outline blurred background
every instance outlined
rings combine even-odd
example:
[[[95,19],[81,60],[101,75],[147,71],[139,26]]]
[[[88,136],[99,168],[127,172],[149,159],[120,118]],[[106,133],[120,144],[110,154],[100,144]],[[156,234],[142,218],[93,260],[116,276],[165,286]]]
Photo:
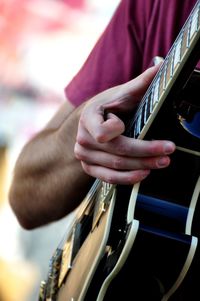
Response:
[[[12,171],[17,157],[25,142],[42,128],[56,111],[59,105],[64,99],[64,88],[83,63],[98,38],[110,19],[120,0],[0,0],[0,301],[37,301],[40,281],[46,278],[50,258],[66,231],[70,219],[65,218],[60,221],[32,231],[23,230],[19,225],[9,206],[7,194],[12,176]]]

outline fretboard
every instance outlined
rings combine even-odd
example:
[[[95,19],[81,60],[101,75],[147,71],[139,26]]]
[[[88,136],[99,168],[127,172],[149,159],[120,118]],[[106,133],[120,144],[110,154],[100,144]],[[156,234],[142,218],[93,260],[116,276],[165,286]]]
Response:
[[[160,68],[149,87],[142,100],[133,119],[130,123],[128,127],[127,131],[131,137],[136,138],[142,138],[150,125],[150,120],[152,116],[154,116],[161,106],[172,86],[175,81],[183,68],[183,67],[187,60],[189,60],[193,50],[200,38],[200,1],[197,2],[190,14],[176,39],[162,64]]]

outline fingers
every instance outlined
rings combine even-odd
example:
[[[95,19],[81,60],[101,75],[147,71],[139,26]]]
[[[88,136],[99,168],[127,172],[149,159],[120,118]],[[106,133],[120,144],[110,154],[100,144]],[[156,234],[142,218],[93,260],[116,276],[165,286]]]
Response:
[[[160,141],[162,140],[149,141],[137,139],[130,138],[122,135],[119,136],[108,143],[103,145],[102,144],[102,149],[108,152],[111,152],[115,154],[120,155],[132,157],[146,157],[159,156],[168,155],[172,153],[175,149],[175,146],[173,142],[169,141]]]
[[[145,170],[127,171],[121,172],[110,169],[104,168],[106,167],[92,165],[88,165],[84,162],[81,162],[83,168],[86,173],[94,177],[111,184],[131,185],[141,181],[146,178],[149,174],[151,170]]]
[[[123,133],[125,129],[124,123],[115,115],[111,113],[107,114],[107,119],[105,120],[99,116],[94,113],[92,119],[90,116],[90,121],[86,123],[82,122],[83,128],[82,126],[83,129],[87,129],[83,135],[87,135],[87,131],[93,138],[97,142],[101,143],[109,141]],[[83,137],[81,127],[78,133],[78,141],[81,136]]]
[[[135,99],[140,98],[144,95],[145,92],[149,86],[159,69],[161,64],[159,64],[155,66],[149,68],[140,75],[134,79],[128,82],[124,85],[124,89],[127,89],[129,93],[134,94]]]
[[[81,161],[82,166],[85,172],[93,177],[98,178],[109,183],[124,184],[133,184],[145,178],[149,173],[151,169],[158,169],[167,167],[170,163],[169,155],[175,150],[175,145],[169,141],[146,141],[129,138],[122,136],[120,136],[113,141],[106,143],[97,144],[91,140],[87,147],[81,145],[77,142],[75,146],[75,154],[77,159]],[[124,139],[128,141],[127,145],[123,143]],[[118,145],[119,139],[121,141]]]
[[[175,150],[175,146],[173,142],[169,141],[161,141],[157,140],[153,141],[148,141],[130,138],[122,135],[120,135],[116,138],[109,141],[105,143],[98,143],[84,128],[80,128],[77,137],[77,143],[83,148],[78,150],[84,150],[84,148],[88,149],[99,150],[116,155],[124,156],[129,157],[147,157],[162,156],[171,154]],[[81,151],[78,154],[81,155]],[[76,149],[75,152],[76,154]]]
[[[112,169],[125,171],[126,170],[150,169],[154,169],[161,168],[168,166],[170,162],[170,160],[168,156],[160,156],[140,158],[134,157],[129,157],[119,156],[104,152],[82,148],[81,146],[77,144],[75,148],[76,150],[76,157],[80,160],[84,162],[88,165],[98,165],[106,167]]]
[[[123,121],[116,115],[118,112],[122,113],[126,112],[130,113],[145,92],[159,68],[158,65],[149,69],[133,80],[127,83],[107,90],[99,94],[89,101],[87,103],[83,109],[80,118],[77,135],[76,143],[74,149],[75,156],[80,161],[85,172],[93,177],[98,178],[109,183],[124,184],[133,184],[143,179],[149,174],[151,169],[166,168],[170,163],[170,159],[169,155],[173,153],[175,149],[174,143],[167,141],[148,141],[130,138],[123,135],[125,128]]]
[[[138,102],[141,98],[158,70],[158,66],[155,66],[148,69],[138,77],[124,84],[114,87],[103,92],[97,95],[90,100],[86,105],[82,112],[80,120],[80,124],[91,134],[96,141],[101,142],[105,142],[110,140],[118,136],[124,132],[124,123],[116,115],[117,112],[129,112],[134,109]]]

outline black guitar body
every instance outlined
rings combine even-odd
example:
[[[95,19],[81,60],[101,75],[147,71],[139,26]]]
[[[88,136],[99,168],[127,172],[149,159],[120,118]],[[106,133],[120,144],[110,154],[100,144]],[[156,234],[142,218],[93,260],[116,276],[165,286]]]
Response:
[[[151,171],[150,176],[140,183],[139,190],[137,194],[134,218],[139,221],[139,229],[131,251],[125,263],[119,273],[111,281],[103,301],[120,300],[127,300],[144,301],[149,300],[160,301],[180,277],[181,271],[188,270],[170,299],[171,301],[188,300],[194,300],[199,291],[199,281],[198,272],[200,268],[200,258],[199,243],[194,250],[195,256],[190,258],[191,264],[186,262],[192,243],[192,238],[198,239],[200,235],[200,181],[198,182],[200,175],[200,140],[198,136],[200,132],[200,116],[198,120],[198,127],[194,129],[194,133],[189,132],[182,126],[179,116],[185,113],[182,108],[188,106],[187,113],[192,106],[193,115],[200,113],[200,98],[199,93],[200,75],[197,71],[191,78],[184,89],[174,96],[169,94],[170,101],[166,101],[144,139],[168,139],[174,141],[178,148],[171,157],[171,163],[169,167],[164,169]],[[117,197],[112,221],[112,225],[108,245],[115,251],[110,255],[103,258],[92,281],[85,300],[90,301],[96,300],[99,291],[103,281],[116,264],[125,241],[127,232],[126,215],[132,187],[117,186]],[[187,218],[191,218],[191,224],[186,234]],[[190,203],[195,197],[195,205]],[[187,118],[192,121],[192,116]]]

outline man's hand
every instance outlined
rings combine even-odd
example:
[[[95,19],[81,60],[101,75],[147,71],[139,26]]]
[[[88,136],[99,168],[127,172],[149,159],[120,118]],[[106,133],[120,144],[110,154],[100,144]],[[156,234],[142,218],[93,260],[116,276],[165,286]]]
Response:
[[[76,158],[81,161],[82,166],[85,172],[93,177],[98,178],[109,183],[122,184],[133,184],[142,180],[149,174],[151,169],[155,169],[167,167],[170,163],[169,155],[175,150],[175,146],[173,142],[167,141],[148,141],[130,138],[123,135],[125,128],[124,122],[118,117],[117,113],[130,113],[138,104],[152,80],[158,70],[159,66],[155,66],[147,70],[135,79],[123,84],[105,91],[92,98],[85,106],[81,114],[78,128],[76,144],[74,149]]]

